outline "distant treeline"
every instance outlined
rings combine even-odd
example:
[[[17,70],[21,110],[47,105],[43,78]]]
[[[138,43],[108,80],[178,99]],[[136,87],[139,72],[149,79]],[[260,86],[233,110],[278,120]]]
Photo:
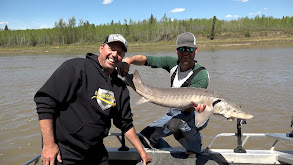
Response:
[[[173,39],[183,32],[191,32],[198,36],[202,36],[213,39],[225,33],[237,33],[250,38],[252,32],[265,31],[284,31],[291,35],[293,30],[293,17],[276,18],[264,16],[257,16],[254,18],[250,18],[246,17],[228,21],[224,20],[217,20],[216,17],[208,19],[200,19],[178,20],[169,18],[165,15],[158,21],[152,14],[150,18],[142,21],[133,21],[132,19],[126,20],[126,18],[122,24],[120,21],[116,23],[112,22],[107,24],[97,25],[92,24],[87,21],[79,20],[78,24],[74,17],[70,18],[67,22],[62,19],[55,23],[54,28],[48,29],[40,29],[32,30],[34,29],[20,30],[9,30],[9,27],[0,30],[0,46],[4,47],[25,46],[48,45],[82,44],[87,43],[93,43],[102,42],[108,34],[115,33],[120,33],[130,42],[143,42],[164,41]]]

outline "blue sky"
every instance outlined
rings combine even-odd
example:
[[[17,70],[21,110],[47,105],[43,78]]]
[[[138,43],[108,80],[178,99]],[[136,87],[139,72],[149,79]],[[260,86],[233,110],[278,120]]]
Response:
[[[71,17],[75,17],[78,23],[81,18],[84,21],[88,20],[91,23],[98,25],[108,23],[112,21],[124,23],[125,18],[128,22],[130,18],[134,21],[148,19],[152,15],[159,20],[166,14],[168,18],[180,19],[211,18],[215,15],[218,19],[225,20],[237,19],[241,17],[248,17],[253,18],[257,15],[273,16],[275,18],[281,18],[284,16],[293,16],[293,0],[0,0],[0,28],[3,29],[7,23],[9,29],[30,29],[53,28],[55,23],[61,18],[67,22]]]

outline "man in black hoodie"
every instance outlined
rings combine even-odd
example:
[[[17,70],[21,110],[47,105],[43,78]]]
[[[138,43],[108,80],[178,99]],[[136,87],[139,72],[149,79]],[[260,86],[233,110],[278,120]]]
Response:
[[[132,115],[130,107],[130,99],[129,92],[122,80],[117,77],[117,72],[115,69],[121,62],[127,51],[127,42],[123,36],[119,34],[111,34],[106,39],[104,43],[100,45],[99,51],[99,55],[88,53],[85,58],[77,58],[66,61],[59,67],[39,90],[34,97],[37,107],[37,111],[39,118],[43,141],[42,157],[41,159],[44,165],[61,164],[94,164],[109,165],[108,154],[103,143],[103,138],[107,136],[110,128],[112,119],[115,126],[121,130],[138,151],[141,157],[144,162],[151,162],[151,157],[146,153],[137,137],[132,121]]]

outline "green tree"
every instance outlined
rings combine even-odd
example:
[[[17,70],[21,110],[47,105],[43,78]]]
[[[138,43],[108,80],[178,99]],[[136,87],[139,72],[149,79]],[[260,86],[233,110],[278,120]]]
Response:
[[[79,23],[78,26],[83,26],[84,25],[84,21],[81,19],[79,19]]]
[[[68,22],[67,28],[67,32],[68,38],[67,36],[68,40],[67,43],[69,44],[76,43],[77,32],[76,27],[76,19],[73,17],[69,19]]]
[[[216,21],[217,19],[215,15],[213,18],[213,21],[211,31],[210,39],[213,40],[215,36],[215,27]]]
[[[32,46],[36,46],[38,41],[37,41],[36,37],[36,33],[34,31],[30,34],[29,39],[29,45]]]
[[[149,24],[153,24],[156,23],[156,19],[154,17],[152,13],[149,19]]]
[[[149,18],[141,21],[139,20],[135,21],[130,18],[124,20],[123,24],[119,21],[115,24],[113,20],[107,24],[95,25],[80,19],[77,27],[75,18],[73,17],[66,21],[62,19],[55,22],[55,27],[50,29],[24,30],[9,30],[7,24],[0,32],[0,46],[7,47],[21,46],[52,45],[57,45],[83,43],[93,43],[102,42],[107,35],[113,33],[121,33],[130,42],[150,42],[159,41],[176,40],[176,36],[183,32],[189,31],[196,34],[200,37],[207,36],[211,39],[215,39],[215,34],[220,37],[236,37],[240,34],[249,37],[256,34],[264,36],[270,35],[270,32],[277,32],[284,36],[293,37],[293,16],[285,16],[281,18],[276,18],[264,16],[257,16],[254,18],[250,18],[246,17],[228,21],[226,20],[218,20],[215,15],[213,18],[193,19],[180,20],[168,18],[166,14],[160,19],[157,20],[152,13]]]
[[[4,30],[4,31],[8,31],[9,30],[7,25],[6,23]]]
[[[68,20],[68,27],[75,28],[76,26],[76,20],[73,16],[72,18]]]

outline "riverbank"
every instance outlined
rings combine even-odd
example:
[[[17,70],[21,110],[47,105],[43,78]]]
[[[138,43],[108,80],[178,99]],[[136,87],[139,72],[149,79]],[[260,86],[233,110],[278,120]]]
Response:
[[[212,40],[205,37],[197,37],[197,44],[200,50],[207,50],[214,49],[212,50],[225,49],[230,49],[253,48],[266,48],[289,47],[293,47],[293,36],[287,37],[289,36],[280,36],[276,35],[267,37],[269,36],[264,37],[260,36],[252,37],[234,37],[226,38],[228,37],[219,38]],[[92,52],[97,54],[100,42],[96,44],[82,44],[60,45],[42,45],[22,47],[0,47],[0,55],[9,55],[11,54],[16,55],[21,54],[19,55],[28,54],[66,54]],[[129,52],[145,51],[168,50],[175,50],[176,46],[176,40],[152,42],[145,43],[137,42],[129,42]]]

